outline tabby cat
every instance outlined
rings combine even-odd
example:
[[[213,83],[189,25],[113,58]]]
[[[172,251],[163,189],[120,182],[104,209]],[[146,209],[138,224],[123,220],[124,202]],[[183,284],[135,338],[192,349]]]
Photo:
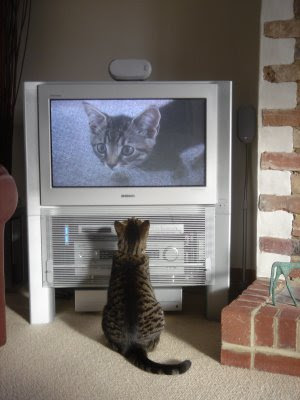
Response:
[[[105,335],[113,349],[119,352],[135,365],[143,370],[157,374],[180,374],[185,372],[191,367],[191,362],[187,360],[177,364],[161,364],[148,359],[147,352],[153,350],[159,341],[160,335],[165,326],[164,314],[161,306],[156,299],[150,280],[149,269],[149,259],[145,252],[150,223],[148,220],[143,221],[135,218],[131,218],[123,222],[115,221],[115,228],[118,238],[118,251],[114,254],[108,294],[107,303],[103,311],[102,328]]]
[[[91,144],[95,153],[103,164],[112,169],[116,167],[126,167],[133,168],[143,163],[149,156],[156,142],[156,137],[159,131],[159,125],[161,116],[157,107],[151,106],[135,118],[131,118],[124,115],[114,116],[110,116],[102,112],[92,105],[84,101],[84,107],[89,119],[89,123],[91,132]]]

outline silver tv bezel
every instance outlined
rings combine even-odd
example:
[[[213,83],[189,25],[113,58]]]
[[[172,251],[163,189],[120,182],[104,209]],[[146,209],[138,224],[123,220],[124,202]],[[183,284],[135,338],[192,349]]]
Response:
[[[218,83],[188,82],[150,82],[78,82],[42,83],[38,85],[38,105],[39,155],[41,202],[41,206],[88,205],[135,205],[164,204],[217,204],[217,173],[218,151]],[[206,187],[200,187],[118,187],[52,187],[51,160],[50,106],[50,100],[55,99],[130,99],[132,98],[151,99],[205,98],[207,111],[206,120]]]

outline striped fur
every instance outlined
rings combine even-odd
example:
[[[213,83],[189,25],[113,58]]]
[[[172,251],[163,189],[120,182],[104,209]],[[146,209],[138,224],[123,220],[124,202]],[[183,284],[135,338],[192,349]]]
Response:
[[[103,311],[102,328],[107,339],[113,348],[135,365],[143,370],[157,374],[179,374],[188,370],[191,364],[189,360],[176,364],[161,364],[151,361],[147,356],[147,352],[153,350],[159,341],[160,335],[165,325],[164,314],[160,304],[156,299],[150,280],[149,269],[149,259],[145,253],[148,234],[150,225],[149,221],[143,221],[132,218],[124,222],[115,221],[115,227],[118,237],[118,250],[114,255],[110,280],[107,303]]]

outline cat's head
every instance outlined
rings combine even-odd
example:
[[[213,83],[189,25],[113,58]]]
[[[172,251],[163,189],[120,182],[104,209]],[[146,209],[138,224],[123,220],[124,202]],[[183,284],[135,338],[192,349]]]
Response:
[[[104,165],[112,169],[116,167],[125,167],[132,168],[141,164],[149,157],[156,142],[156,138],[159,131],[159,125],[161,116],[157,107],[153,106],[150,107],[137,116],[133,118],[124,115],[114,116],[109,116],[87,102],[84,102],[84,107],[89,120],[91,135],[91,143],[94,151]]]
[[[146,245],[149,232],[150,224],[150,220],[142,220],[135,218],[131,218],[124,221],[115,221],[114,224],[118,239],[118,250],[124,253],[130,254],[134,254],[138,255],[144,253],[146,249]]]

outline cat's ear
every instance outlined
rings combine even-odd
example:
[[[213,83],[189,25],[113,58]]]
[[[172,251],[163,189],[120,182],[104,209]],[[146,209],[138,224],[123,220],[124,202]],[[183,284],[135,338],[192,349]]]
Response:
[[[117,235],[121,235],[123,233],[124,229],[124,224],[123,226],[122,222],[116,220],[114,223],[114,225]]]
[[[149,233],[150,225],[150,221],[148,220],[144,220],[140,227],[140,228],[141,231],[144,235]]]
[[[107,124],[107,119],[106,115],[99,111],[97,108],[86,102],[83,102],[84,107],[87,115],[89,119],[90,126],[93,133],[93,128],[102,128],[106,126]]]
[[[145,110],[145,111],[135,118],[133,122],[136,127],[142,132],[146,132],[147,136],[153,139],[157,136],[159,129],[159,125],[161,117],[161,115],[157,107],[152,106]]]

